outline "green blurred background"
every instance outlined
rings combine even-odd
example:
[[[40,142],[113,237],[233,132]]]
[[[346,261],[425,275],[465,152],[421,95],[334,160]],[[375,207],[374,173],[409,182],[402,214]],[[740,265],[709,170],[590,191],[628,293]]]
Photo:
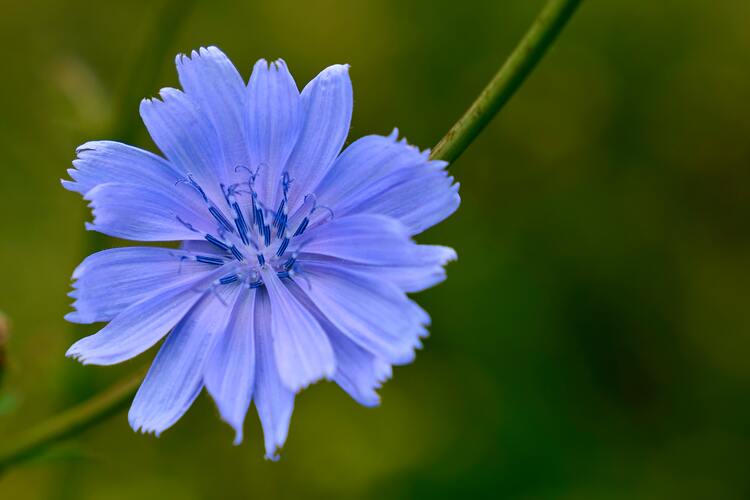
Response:
[[[452,218],[419,238],[458,249],[446,283],[417,297],[433,318],[432,334],[414,365],[396,369],[377,409],[362,409],[332,384],[318,384],[299,395],[287,445],[279,463],[264,462],[260,426],[253,411],[247,420],[245,444],[233,448],[231,431],[206,395],[160,440],[131,432],[124,413],[0,478],[1,499],[200,499],[267,498],[750,499],[750,3],[745,0],[585,1],[550,53],[505,109],[451,170],[462,185],[463,206]],[[8,370],[0,392],[0,440],[98,391],[150,360],[154,351],[120,367],[82,367],[64,357],[65,349],[84,332],[64,323],[70,274],[85,252],[85,202],[58,185],[80,142],[109,137],[137,119],[138,94],[120,112],[118,103],[139,77],[154,80],[148,94],[176,83],[173,54],[210,44],[221,46],[246,76],[256,58],[285,58],[301,86],[327,64],[349,62],[356,95],[351,137],[399,129],[422,148],[433,145],[474,98],[526,29],[543,3],[539,0],[314,2],[199,0],[166,42],[168,55],[152,64],[141,46],[156,22],[172,25],[156,1],[1,1],[0,40],[4,48],[0,84],[0,274],[0,307],[13,321]],[[140,124],[132,141],[153,148]],[[137,72],[128,70],[141,52]]]

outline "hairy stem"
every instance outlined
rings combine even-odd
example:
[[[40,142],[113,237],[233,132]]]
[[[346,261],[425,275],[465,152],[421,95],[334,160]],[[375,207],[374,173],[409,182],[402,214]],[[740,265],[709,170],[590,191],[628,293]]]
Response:
[[[460,156],[512,96],[543,56],[572,15],[581,0],[549,0],[519,43],[492,79],[464,114],[453,126],[432,150],[431,158],[453,162]]]
[[[572,14],[581,0],[549,0],[529,30],[495,76],[467,111],[434,148],[431,158],[454,161],[469,145],[518,88],[540,59]],[[17,439],[8,441],[0,450],[0,474],[11,466],[28,459],[55,443],[78,434],[125,408],[135,393],[144,374],[139,373],[89,400],[45,421],[23,434]],[[133,128],[130,118],[122,119],[115,135],[121,138],[131,136]],[[151,89],[151,81],[139,80],[149,88],[127,91],[122,98],[123,104],[134,96],[146,95]],[[161,51],[166,51],[169,45],[163,38],[144,47],[157,47]],[[157,66],[146,65],[149,70],[142,73],[155,74]],[[154,52],[146,49],[142,53],[155,60]],[[187,2],[181,1],[182,8],[186,9]],[[169,2],[167,12],[172,4],[181,2]]]

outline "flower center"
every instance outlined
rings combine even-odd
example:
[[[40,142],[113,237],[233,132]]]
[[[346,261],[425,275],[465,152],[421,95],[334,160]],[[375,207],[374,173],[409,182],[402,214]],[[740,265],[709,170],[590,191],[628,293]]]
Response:
[[[249,181],[228,186],[219,185],[224,199],[221,205],[216,204],[191,175],[177,183],[189,185],[201,197],[208,213],[217,225],[215,231],[203,233],[203,239],[215,247],[218,252],[206,255],[198,254],[193,257],[195,261],[210,265],[226,267],[227,274],[216,280],[215,285],[226,285],[239,282],[250,288],[258,288],[264,285],[260,270],[272,269],[280,279],[291,279],[299,272],[296,263],[298,253],[301,248],[299,237],[313,224],[323,223],[328,215],[333,216],[331,209],[317,205],[314,194],[308,194],[301,205],[291,215],[288,194],[292,180],[285,171],[279,179],[280,200],[277,208],[271,209],[263,203],[254,187],[257,172],[250,174]],[[180,222],[193,232],[201,233],[192,224],[177,217]]]

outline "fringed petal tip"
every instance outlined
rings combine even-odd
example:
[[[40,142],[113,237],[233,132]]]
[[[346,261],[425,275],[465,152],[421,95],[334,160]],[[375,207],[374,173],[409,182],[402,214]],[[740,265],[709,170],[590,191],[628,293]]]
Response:
[[[431,148],[420,149],[418,146],[412,144],[408,141],[407,137],[403,136],[399,139],[400,135],[400,130],[395,126],[389,135],[385,136],[395,144],[407,147],[410,150],[430,167],[438,169],[443,169],[449,165],[449,162],[442,160],[430,160]]]
[[[73,311],[64,315],[64,319],[70,323],[81,324],[88,324],[92,322],[85,319],[87,318],[82,317],[78,311]],[[69,353],[70,353],[70,348],[65,356],[72,357]]]
[[[136,417],[129,414],[128,420],[130,426],[134,432],[139,433],[145,435],[151,435],[159,439],[165,429],[159,429],[147,426],[144,422],[140,422]]]
[[[264,457],[265,460],[273,462],[278,462],[281,458],[281,452],[282,454],[285,439],[274,443],[266,443],[266,449]]]
[[[206,47],[202,46],[197,49],[192,50],[189,54],[182,53],[178,53],[175,58],[175,62],[178,66],[185,61],[186,58],[189,61],[201,57],[213,57],[217,56],[225,58],[225,55],[217,46],[211,45]]]
[[[258,69],[273,70],[280,71],[278,70],[288,71],[288,67],[284,59],[280,58],[275,59],[271,59],[261,58],[253,65],[253,70]]]
[[[74,344],[66,351],[65,356],[78,362],[83,365],[96,364],[89,361],[85,352],[83,348],[79,345],[80,341]],[[70,313],[65,317],[70,321],[76,323],[81,323],[78,321],[73,321],[67,318],[76,313]]]

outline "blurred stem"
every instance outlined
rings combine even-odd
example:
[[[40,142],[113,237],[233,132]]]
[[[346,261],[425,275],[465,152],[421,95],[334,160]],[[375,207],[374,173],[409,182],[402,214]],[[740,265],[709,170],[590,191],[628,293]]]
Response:
[[[0,475],[13,465],[31,458],[50,445],[77,434],[125,408],[135,393],[144,375],[139,372],[91,399],[43,422],[17,438],[6,441],[0,451]]]
[[[512,96],[543,56],[572,15],[579,4],[581,0],[548,0],[528,31],[499,70],[466,112],[453,126],[432,150],[431,159],[436,159],[454,162],[476,138],[502,107]]]
[[[502,67],[472,105],[433,150],[431,158],[453,161],[466,149],[502,106],[510,98],[543,55],[572,14],[581,0],[549,0],[527,33]],[[0,474],[11,466],[30,458],[50,445],[78,434],[123,409],[134,395],[143,376],[139,373],[89,400],[42,423],[0,449]],[[149,92],[154,85],[159,63],[163,58],[176,31],[179,20],[189,8],[191,1],[181,0],[168,2],[152,36],[156,38],[147,43],[132,68],[134,85],[127,88],[121,96],[121,104],[115,136],[122,140],[132,141],[137,121],[135,117],[122,111],[134,101]],[[92,237],[91,243],[97,243]]]

